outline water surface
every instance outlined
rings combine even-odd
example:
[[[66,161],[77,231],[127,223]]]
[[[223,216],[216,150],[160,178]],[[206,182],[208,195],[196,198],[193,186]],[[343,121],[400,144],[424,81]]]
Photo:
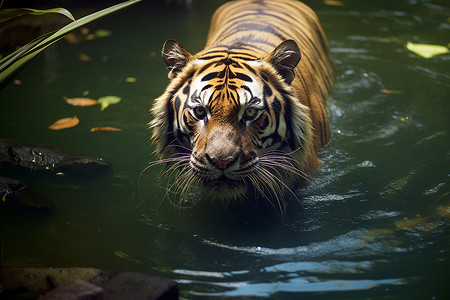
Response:
[[[261,209],[249,214],[225,212],[221,206],[208,203],[181,210],[172,207],[167,199],[165,180],[157,181],[160,168],[151,168],[140,175],[148,163],[155,160],[147,127],[151,102],[162,93],[167,83],[166,69],[158,53],[165,39],[173,37],[194,53],[204,45],[211,13],[222,1],[193,1],[192,6],[181,9],[144,3],[90,25],[91,30],[102,29],[112,30],[112,36],[75,45],[59,42],[31,62],[19,75],[22,85],[10,85],[0,93],[0,137],[56,145],[66,150],[86,155],[101,157],[112,165],[113,171],[96,179],[86,179],[14,170],[1,174],[18,177],[53,201],[57,207],[50,214],[10,208],[0,210],[0,239],[4,248],[4,264],[11,266],[87,266],[112,270],[130,270],[146,272],[170,278],[178,282],[183,299],[195,299],[210,296],[226,296],[239,298],[308,299],[443,299],[449,296],[447,284],[450,269],[449,216],[450,212],[449,179],[450,151],[449,54],[425,60],[404,48],[407,41],[444,45],[448,43],[450,7],[446,1],[345,1],[345,7],[326,6],[322,1],[307,1],[318,13],[328,37],[336,68],[336,86],[328,107],[333,134],[332,141],[320,154],[323,164],[312,186],[296,192],[301,201],[289,200],[286,214],[281,216],[270,210]],[[70,107],[61,98],[81,96],[86,90],[93,99],[110,94],[124,99],[102,112],[99,107]],[[57,119],[75,115],[81,119],[77,127],[56,132],[46,128]],[[90,133],[90,127],[111,126],[122,128],[123,132],[104,134]],[[135,258],[135,262],[118,258],[114,251],[121,251]],[[78,60],[80,52],[89,55],[92,60],[84,63]],[[382,94],[381,89],[401,91],[395,94]],[[127,82],[126,77],[135,77],[137,82]]]

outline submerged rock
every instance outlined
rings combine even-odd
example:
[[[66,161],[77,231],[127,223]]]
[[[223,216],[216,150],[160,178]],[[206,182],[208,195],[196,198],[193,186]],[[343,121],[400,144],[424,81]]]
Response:
[[[37,298],[46,300],[63,299],[102,299],[106,300],[127,299],[132,299],[136,300],[143,299],[155,300],[164,299],[178,299],[179,295],[179,291],[177,286],[173,281],[144,273],[132,272],[124,272],[120,273],[89,268],[0,268],[0,294],[9,297],[14,297],[22,299],[35,299]]]
[[[0,205],[17,205],[23,207],[30,208],[34,208],[47,210],[51,210],[54,208],[54,204],[47,198],[37,191],[31,188],[26,185],[21,181],[14,179],[2,177],[0,175]]]
[[[6,197],[16,199],[20,198],[23,194],[26,188],[25,184],[22,182],[18,180],[2,177],[0,175],[0,196],[2,197],[2,201],[4,202],[6,201]]]
[[[12,166],[18,166],[33,170],[37,170],[52,171],[56,173],[60,173],[76,175],[94,175],[104,171],[110,168],[109,164],[105,162],[100,158],[94,158],[66,152],[55,146],[43,145],[23,142],[7,139],[0,138],[0,163]]]

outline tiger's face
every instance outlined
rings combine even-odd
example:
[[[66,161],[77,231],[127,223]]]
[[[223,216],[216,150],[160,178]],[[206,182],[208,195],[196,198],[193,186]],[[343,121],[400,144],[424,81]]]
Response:
[[[309,141],[312,134],[307,108],[294,98],[291,91],[291,83],[294,78],[294,69],[300,59],[300,53],[294,41],[285,41],[266,57],[261,57],[225,49],[206,50],[194,56],[191,55],[175,41],[169,39],[163,48],[163,57],[170,69],[169,76],[171,81],[165,93],[157,99],[153,109],[155,117],[151,124],[153,128],[153,138],[156,143],[157,152],[165,159],[160,161],[169,163],[169,167],[181,171],[180,178],[175,181],[176,188],[183,193],[188,191],[191,185],[199,185],[206,196],[223,200],[231,200],[245,197],[249,190],[254,190],[267,198],[272,194],[277,198],[282,198],[283,190],[298,177],[304,179],[305,175],[302,165],[308,159]]]

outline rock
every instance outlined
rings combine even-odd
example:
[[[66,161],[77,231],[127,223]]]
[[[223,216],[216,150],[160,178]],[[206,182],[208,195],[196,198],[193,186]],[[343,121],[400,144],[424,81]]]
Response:
[[[125,299],[130,299],[137,300],[144,299],[149,300],[178,299],[179,295],[179,291],[177,286],[173,281],[144,273],[132,272],[124,272],[120,273],[89,268],[0,268],[0,296],[9,297],[15,297],[15,299],[35,299],[37,298],[46,300],[65,299],[81,299],[85,300],[96,299],[110,300]]]
[[[118,274],[107,281],[100,284],[104,290],[104,300],[111,300],[132,299],[136,300],[163,300],[178,299],[179,293],[177,285],[172,281],[147,274],[135,272],[124,272]]]
[[[48,292],[44,297],[38,298],[44,300],[104,300],[102,288],[87,281],[79,279],[77,279],[66,285],[60,286]]]
[[[51,171],[55,173],[61,173],[81,176],[94,175],[104,171],[110,168],[109,164],[105,162],[100,158],[94,158],[78,155],[63,151],[57,147],[53,146],[42,145],[29,143],[25,143],[13,140],[0,138],[0,163],[12,166],[18,166],[33,170]]]
[[[23,194],[26,188],[25,184],[22,182],[18,180],[2,177],[0,175],[0,198],[1,196],[3,202],[7,201],[6,200],[6,197],[13,199],[19,199]]]
[[[50,210],[54,209],[54,204],[46,197],[34,189],[29,187],[22,182],[18,180],[9,178],[1,177],[0,175],[0,206],[5,205],[17,205],[22,207],[31,208]]]
[[[34,294],[36,297],[45,293],[49,290],[48,279],[46,279],[50,276],[54,277],[56,281],[59,285],[65,285],[76,279],[91,280],[100,274],[101,270],[90,268],[11,268],[5,267],[0,270],[0,292],[9,292],[22,291]]]

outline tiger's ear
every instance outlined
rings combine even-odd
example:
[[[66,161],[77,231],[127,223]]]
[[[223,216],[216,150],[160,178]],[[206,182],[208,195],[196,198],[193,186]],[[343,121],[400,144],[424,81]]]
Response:
[[[164,44],[162,50],[162,56],[169,69],[169,73],[168,76],[170,80],[176,77],[176,76],[192,58],[192,55],[182,47],[180,43],[172,39],[168,39]]]
[[[297,44],[294,40],[286,40],[280,44],[270,53],[268,57],[268,61],[275,67],[277,71],[289,85],[292,82],[295,76],[294,70],[301,58],[301,53],[299,48]]]

